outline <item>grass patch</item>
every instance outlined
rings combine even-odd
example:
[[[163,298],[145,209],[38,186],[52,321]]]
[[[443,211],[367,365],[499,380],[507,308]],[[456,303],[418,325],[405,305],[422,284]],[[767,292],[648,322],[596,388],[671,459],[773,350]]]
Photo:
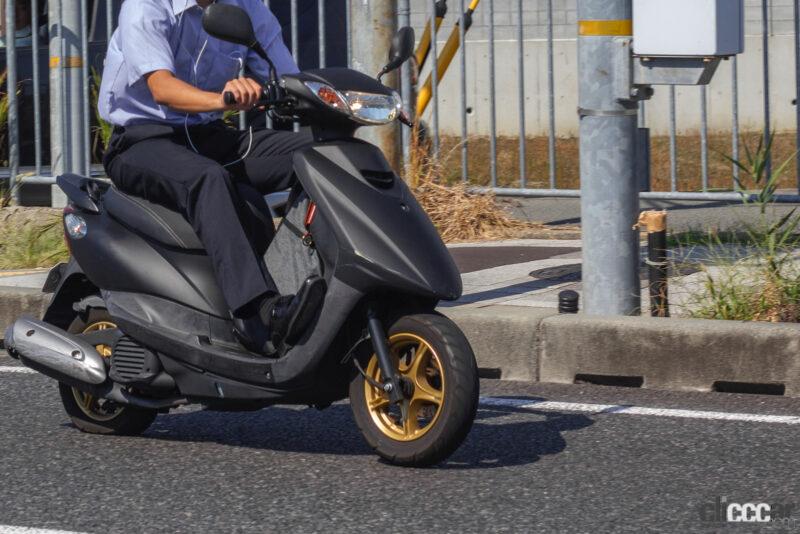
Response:
[[[0,269],[18,269],[50,267],[57,263],[68,259],[69,253],[64,242],[63,231],[60,217],[56,215],[51,215],[41,220],[28,220],[24,217],[8,216],[5,221],[0,227]]]
[[[405,178],[417,199],[428,214],[445,242],[459,242],[492,239],[506,239],[530,237],[536,232],[544,229],[544,225],[514,219],[496,204],[494,194],[477,194],[470,192],[465,184],[450,181],[446,178],[448,171],[447,163],[459,146],[452,148],[450,152],[437,159],[431,156],[430,146],[418,141],[412,145],[410,163]],[[419,141],[418,131],[411,138]]]
[[[773,149],[774,135],[768,142],[760,141],[756,147],[745,146],[746,160],[733,162],[742,172],[742,181],[737,184],[737,190],[754,189],[759,191],[756,200],[745,202],[758,208],[760,216],[757,223],[750,225],[741,232],[715,233],[688,233],[675,239],[684,246],[702,246],[708,251],[709,264],[701,266],[700,287],[687,304],[690,315],[696,318],[744,321],[800,322],[800,257],[798,253],[800,217],[794,209],[776,222],[768,214],[768,208],[772,205],[781,178],[794,159],[794,154],[777,166],[771,175],[767,173],[767,164]]]

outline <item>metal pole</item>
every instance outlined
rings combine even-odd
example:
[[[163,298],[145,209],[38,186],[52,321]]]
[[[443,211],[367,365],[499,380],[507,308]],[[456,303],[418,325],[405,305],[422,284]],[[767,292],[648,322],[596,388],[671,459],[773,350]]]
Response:
[[[432,118],[431,123],[433,146],[433,153],[434,159],[438,158],[440,151],[439,101],[438,95],[439,83],[438,34],[436,23],[437,19],[436,15],[437,9],[435,0],[430,0],[429,4],[432,66],[431,68],[432,92]]]
[[[318,28],[319,50],[319,68],[325,68],[327,63],[326,58],[326,21],[325,0],[318,0]]]
[[[39,27],[39,9],[38,0],[32,0],[32,64],[33,74],[32,78],[34,101],[34,130],[35,152],[35,174],[40,177],[42,173],[42,151],[41,100],[40,74],[39,69],[40,64],[39,57],[40,50],[38,29]]]
[[[114,8],[112,0],[106,0],[106,31],[107,43],[110,44],[114,29]]]
[[[352,0],[348,0],[346,7],[346,24],[347,38],[346,42],[347,46],[347,66],[352,69],[353,66],[353,34],[356,30],[353,25],[353,11]]]
[[[10,174],[8,188],[13,194],[14,200],[18,202],[18,189],[15,184],[19,170],[19,110],[17,94],[17,59],[15,38],[16,32],[15,21],[16,23],[15,0],[6,0],[6,49],[7,75],[6,79],[8,100],[8,118],[9,164]]]
[[[633,228],[638,219],[639,203],[635,167],[638,106],[635,102],[617,100],[614,89],[614,74],[618,67],[613,59],[618,56],[616,48],[622,46],[620,38],[631,37],[632,0],[578,0],[579,36],[580,165],[581,173],[584,312],[591,315],[636,315],[640,313],[639,250],[638,235]]]
[[[547,0],[547,17],[548,67],[548,91],[549,121],[548,144],[549,173],[550,189],[556,189],[557,167],[556,142],[555,95],[554,64],[553,4],[553,0]]]
[[[527,188],[527,171],[526,167],[527,163],[526,150],[526,113],[525,76],[525,53],[524,30],[524,19],[523,0],[518,0],[518,70],[519,104],[520,137],[519,146],[520,184],[521,188]]]
[[[709,188],[709,174],[708,155],[709,151],[708,132],[707,92],[707,88],[704,84],[700,89],[701,101],[701,163],[702,191],[707,192]]]
[[[51,98],[51,131],[53,137],[51,147],[54,177],[64,172],[82,173],[86,171],[85,164],[87,151],[86,142],[86,135],[89,125],[86,121],[86,102],[84,73],[85,69],[85,58],[82,36],[82,15],[81,2],[65,1],[49,1],[49,18],[51,25],[56,20],[58,31],[56,35],[51,35],[50,50],[53,63],[57,62],[58,69],[51,69],[51,88],[61,88],[59,98]],[[54,186],[52,190],[54,208],[63,206],[66,200],[59,188]]]
[[[768,0],[762,0],[762,41],[763,63],[764,101],[764,146],[768,146],[771,135],[771,118],[770,95],[769,49],[769,17]],[[769,178],[772,174],[772,157],[768,154],[766,164],[766,177]]]
[[[795,73],[796,91],[795,95],[796,101],[796,105],[795,109],[796,115],[796,176],[798,193],[800,193],[800,0],[794,0],[794,22],[795,40],[794,44],[795,50]]]
[[[413,111],[414,93],[412,82],[412,70],[411,63],[407,62],[401,69],[401,93],[403,100],[403,107],[410,117],[416,117]],[[411,26],[411,15],[410,0],[398,0],[398,26],[401,27]],[[411,154],[411,137],[412,131],[408,128],[402,128],[403,164],[404,169],[407,171],[409,167]]]
[[[496,115],[496,83],[495,32],[495,7],[494,0],[489,0],[488,4],[489,10],[489,74],[490,108],[490,164],[491,186],[496,188],[498,184],[497,153],[497,138]]]
[[[731,60],[732,72],[732,140],[732,159],[738,162],[740,151],[739,126],[739,104],[738,81],[738,59],[735,55]],[[733,164],[733,175],[734,179],[733,188],[735,190],[739,188],[740,178],[740,170],[738,166]],[[797,119],[800,121],[800,111]],[[797,134],[800,135],[800,129]],[[800,85],[797,89],[800,90]]]
[[[300,61],[299,30],[298,0],[291,0],[290,4],[291,20],[291,37],[292,55],[295,62],[299,67]],[[296,121],[293,126],[294,132],[296,133],[300,131],[300,124]]]
[[[469,170],[468,125],[467,106],[468,108],[467,95],[467,65],[466,18],[466,9],[465,0],[460,0],[460,20],[459,27],[461,48],[460,49],[460,101],[461,123],[461,137],[462,149],[461,153],[462,165],[462,180],[464,183],[468,182]]]
[[[669,136],[670,158],[670,175],[671,191],[676,193],[678,184],[677,147],[677,131],[676,108],[676,91],[675,86],[669,86],[669,104],[670,126]]]
[[[79,14],[80,18],[81,60],[81,77],[83,100],[82,104],[83,112],[82,118],[84,151],[84,160],[83,173],[87,176],[91,176],[91,165],[92,161],[91,150],[90,114],[89,65],[88,11],[87,0],[80,0],[80,7]]]
[[[298,0],[291,0],[290,4],[291,30],[291,41],[292,55],[296,64],[299,64],[299,28],[298,5]]]
[[[273,129],[273,122],[271,117],[267,113],[266,121],[266,125],[267,129]],[[271,0],[264,0],[264,5],[269,9],[271,8],[270,1]]]
[[[387,63],[392,40],[397,30],[397,0],[348,0],[350,16],[349,34],[352,41],[352,64],[354,69],[375,77]],[[357,136],[380,147],[395,170],[399,171],[402,165],[402,148],[399,122],[390,125],[379,127],[362,128]],[[398,73],[393,73],[384,77],[384,83],[391,87],[398,87]]]

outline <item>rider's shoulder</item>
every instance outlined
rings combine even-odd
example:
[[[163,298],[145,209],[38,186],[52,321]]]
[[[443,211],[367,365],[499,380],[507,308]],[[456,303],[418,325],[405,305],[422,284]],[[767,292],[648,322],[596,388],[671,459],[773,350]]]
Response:
[[[174,13],[175,8],[174,4],[181,2],[185,0],[139,0],[135,1],[127,1],[122,3],[120,17],[127,16],[144,16],[151,17],[168,18],[170,14]]]

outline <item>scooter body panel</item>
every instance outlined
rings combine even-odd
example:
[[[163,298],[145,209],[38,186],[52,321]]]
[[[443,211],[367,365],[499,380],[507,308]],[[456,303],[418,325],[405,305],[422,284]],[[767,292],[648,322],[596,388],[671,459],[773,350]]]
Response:
[[[140,235],[117,221],[105,211],[95,214],[81,211],[80,216],[86,220],[87,235],[80,239],[71,239],[70,244],[73,256],[91,282],[102,290],[146,294],[181,303],[204,313],[217,317],[227,317],[228,313],[224,299],[215,278],[209,257],[203,253],[195,251],[171,249]]]
[[[459,299],[463,289],[459,271],[436,229],[405,183],[398,178],[379,149],[371,144],[353,139],[315,145],[295,154],[295,166],[300,182],[328,223],[339,247],[335,275],[365,293],[376,291],[398,291],[437,301]]]

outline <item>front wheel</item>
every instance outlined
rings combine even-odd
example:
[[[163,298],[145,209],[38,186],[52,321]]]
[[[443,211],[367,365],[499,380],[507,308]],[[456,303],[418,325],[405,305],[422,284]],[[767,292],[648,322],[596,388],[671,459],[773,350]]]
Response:
[[[356,374],[350,385],[350,400],[355,420],[368,443],[381,457],[396,465],[421,467],[438,464],[450,456],[462,443],[471,428],[477,411],[479,396],[479,380],[474,354],[465,336],[453,322],[438,314],[407,315],[395,321],[388,330],[390,353],[400,375],[405,400],[399,405],[392,405],[387,394],[373,385],[360,374]],[[367,375],[376,383],[383,383],[377,356],[373,354],[361,360]]]

